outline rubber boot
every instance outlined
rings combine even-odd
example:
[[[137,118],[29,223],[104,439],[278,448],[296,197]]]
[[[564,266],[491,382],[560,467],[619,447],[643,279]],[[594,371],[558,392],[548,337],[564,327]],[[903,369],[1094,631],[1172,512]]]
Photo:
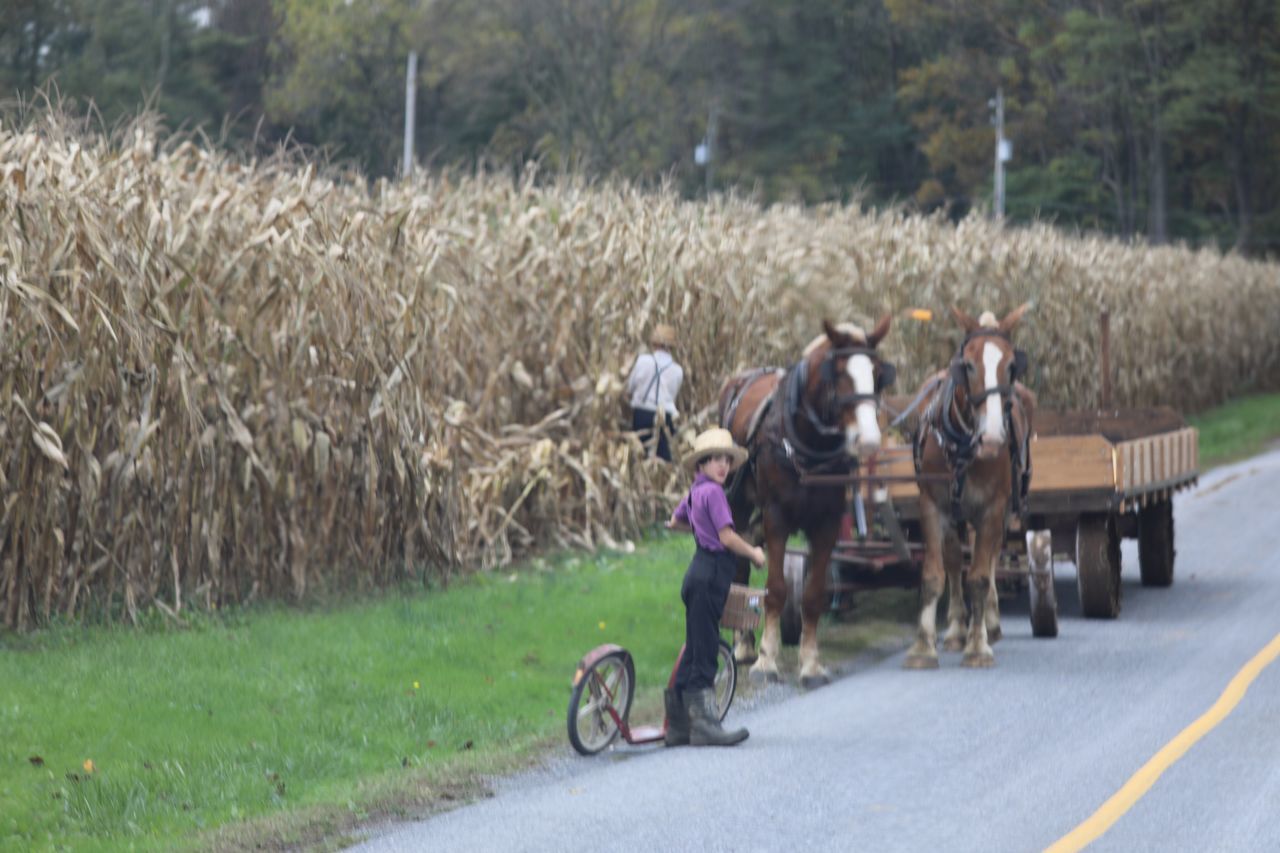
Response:
[[[749,733],[745,728],[729,731],[722,728],[716,703],[714,690],[709,687],[700,690],[684,692],[684,704],[688,710],[690,722],[690,743],[694,746],[729,746],[737,744],[746,739]]]
[[[664,742],[667,747],[671,747],[688,745],[690,741],[690,719],[688,711],[675,689],[668,689],[664,691],[667,726]]]

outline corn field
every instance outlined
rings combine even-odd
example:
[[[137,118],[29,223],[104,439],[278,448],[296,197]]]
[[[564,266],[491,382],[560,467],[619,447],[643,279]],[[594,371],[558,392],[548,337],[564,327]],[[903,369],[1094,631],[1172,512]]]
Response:
[[[534,548],[616,546],[658,517],[687,481],[674,467],[649,459],[620,425],[624,371],[654,322],[672,322],[681,334],[683,441],[708,421],[720,381],[737,366],[788,363],[827,317],[868,322],[888,311],[897,319],[884,348],[900,366],[899,394],[945,363],[958,339],[947,305],[1002,313],[1028,299],[1036,306],[1019,329],[1043,406],[1094,405],[1098,396],[1097,312],[1111,310],[1114,400],[1122,406],[1167,403],[1193,411],[1245,390],[1280,388],[1280,279],[1275,265],[1176,248],[1148,249],[1036,227],[1003,231],[975,217],[959,224],[849,206],[763,208],[744,199],[684,202],[674,192],[570,179],[443,174],[369,186],[360,176],[321,171],[293,156],[251,163],[153,132],[145,121],[111,137],[79,131],[56,113],[0,128],[0,607],[5,625],[21,631],[58,616],[137,619],[140,613],[372,587],[500,565]],[[904,319],[917,306],[933,310],[933,323]]]

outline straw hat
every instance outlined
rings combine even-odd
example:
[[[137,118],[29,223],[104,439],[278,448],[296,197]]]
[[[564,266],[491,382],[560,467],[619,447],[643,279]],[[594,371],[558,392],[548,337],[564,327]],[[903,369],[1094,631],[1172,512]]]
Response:
[[[657,347],[669,348],[674,346],[677,342],[676,331],[673,326],[663,323],[659,323],[653,329],[650,336],[650,342],[652,346]]]
[[[735,444],[729,431],[723,428],[713,428],[705,431],[695,438],[693,450],[684,460],[684,464],[691,470],[696,470],[698,464],[708,457],[717,454],[725,454],[731,456],[731,470],[742,464],[748,457],[747,451]]]

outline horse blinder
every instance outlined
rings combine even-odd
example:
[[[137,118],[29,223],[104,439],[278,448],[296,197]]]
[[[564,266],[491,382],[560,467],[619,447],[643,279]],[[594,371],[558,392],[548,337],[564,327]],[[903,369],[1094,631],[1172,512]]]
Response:
[[[1025,376],[1028,369],[1028,356],[1025,350],[1015,349],[1013,361],[1010,367],[1010,383],[1020,379]]]
[[[880,365],[880,369],[876,376],[875,393],[880,393],[895,383],[896,379],[896,367],[893,363],[886,361],[881,361]]]

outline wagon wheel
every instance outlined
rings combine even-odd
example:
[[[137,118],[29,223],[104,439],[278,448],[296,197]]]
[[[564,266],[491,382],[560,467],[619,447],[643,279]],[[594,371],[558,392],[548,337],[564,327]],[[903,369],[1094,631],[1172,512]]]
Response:
[[[1030,608],[1030,619],[1033,636],[1040,638],[1052,638],[1058,635],[1058,616],[1052,559],[1047,569],[1042,571],[1032,571],[1028,588]]]
[[[1144,586],[1157,587],[1167,587],[1173,584],[1175,550],[1174,545],[1174,526],[1172,500],[1164,499],[1142,508],[1139,512],[1139,533],[1138,538],[1141,581]]]
[[[1120,538],[1112,515],[1091,514],[1081,516],[1077,528],[1076,555],[1079,592],[1084,616],[1092,618],[1114,618],[1119,615],[1121,604],[1121,569]]]
[[[806,570],[806,556],[801,554],[787,554],[784,559],[784,581],[787,591],[787,597],[780,615],[780,631],[782,644],[789,646],[799,645],[802,631],[802,617],[801,606]]]

